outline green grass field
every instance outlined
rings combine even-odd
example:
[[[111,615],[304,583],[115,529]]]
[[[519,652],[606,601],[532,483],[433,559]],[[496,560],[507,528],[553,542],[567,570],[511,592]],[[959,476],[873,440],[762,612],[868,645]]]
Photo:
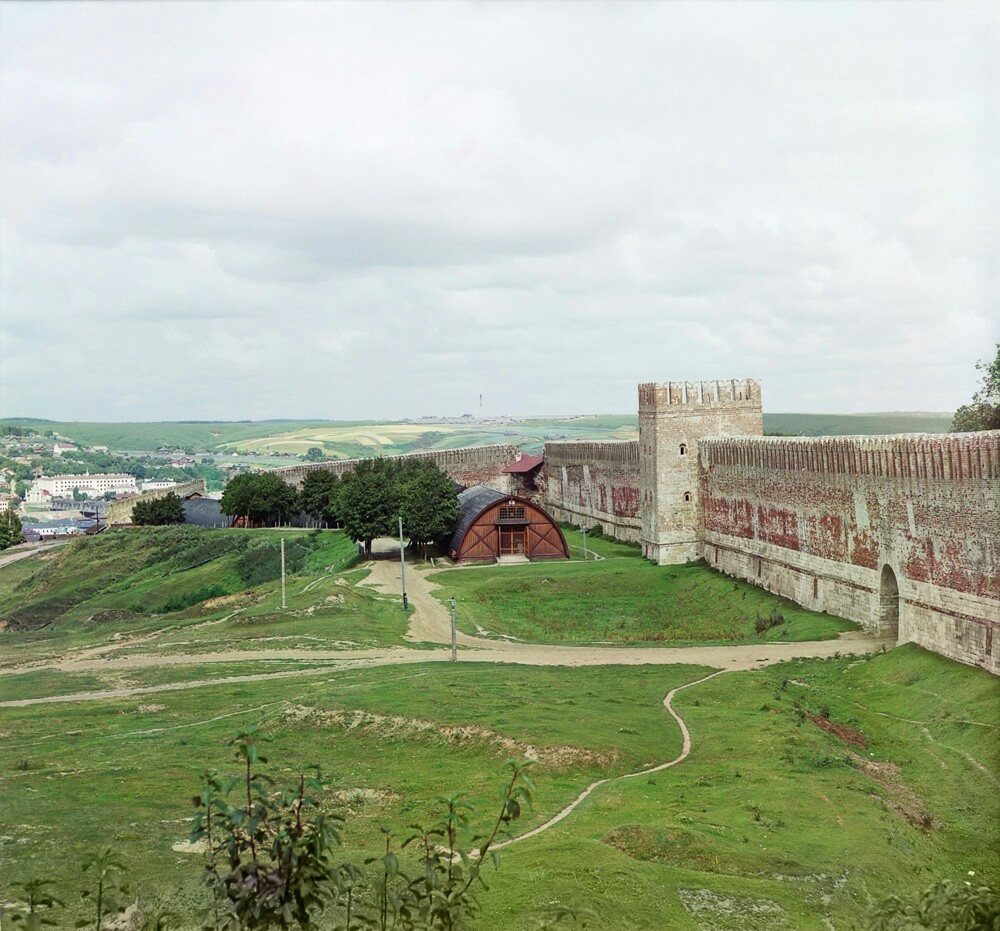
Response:
[[[319,763],[330,779],[326,806],[347,816],[342,856],[358,864],[382,843],[382,826],[402,840],[413,823],[434,820],[438,796],[458,790],[477,808],[476,825],[488,822],[507,756],[535,755],[537,794],[515,833],[539,826],[593,782],[674,759],[681,748],[681,732],[662,706],[664,694],[713,670],[695,666],[530,667],[463,661],[345,669],[309,651],[407,643],[399,598],[360,586],[368,570],[352,567],[354,548],[340,533],[284,532],[311,543],[287,587],[288,609],[280,611],[276,580],[247,587],[237,564],[250,547],[276,540],[277,531],[210,531],[174,527],[113,533],[0,568],[0,617],[36,611],[52,621],[41,631],[0,630],[0,702],[124,688],[182,687],[119,698],[0,708],[0,903],[14,900],[13,882],[51,876],[69,905],[62,926],[71,927],[81,908],[79,863],[102,844],[112,844],[129,868],[133,899],[168,901],[194,929],[206,895],[199,883],[200,858],[185,848],[192,797],[206,768],[233,771],[225,740],[241,727],[258,724],[274,737],[268,770],[282,786],[304,765]],[[592,928],[721,931],[850,928],[887,893],[913,894],[939,878],[1000,884],[1000,681],[910,645],[865,657],[795,661],[752,672],[729,672],[680,692],[674,704],[690,729],[694,749],[686,761],[661,773],[607,783],[553,829],[503,851],[502,868],[481,896],[485,912],[474,927],[494,931],[531,927],[535,917],[558,904],[587,907]],[[590,536],[587,547],[605,559],[439,572],[444,594],[458,593],[463,622],[551,639],[549,618],[560,620],[564,640],[582,640],[627,615],[618,639],[655,635],[658,625],[696,640],[747,635],[747,616],[786,605],[769,594],[699,566],[658,568],[637,557],[634,547]],[[138,612],[135,603],[158,606],[216,578],[243,588],[219,600],[165,613]],[[834,636],[844,621],[786,610],[786,623],[763,635]],[[91,669],[13,668],[99,649]],[[119,669],[103,660],[133,654],[154,656],[152,665]],[[208,663],[202,655],[243,649],[277,653]],[[582,556],[582,535],[566,530],[572,553]]]
[[[737,582],[702,564],[659,568],[641,557],[639,548],[600,537],[588,536],[588,550],[604,557],[603,561],[582,561],[582,534],[564,528],[573,561],[538,562],[522,566],[484,567],[448,570],[431,576],[442,587],[436,594],[443,600],[454,596],[458,599],[462,631],[475,634],[478,629],[533,642],[591,642],[669,644],[678,645],[696,642],[760,642],[829,639],[856,627],[853,623],[805,609],[743,581]],[[756,621],[778,611],[785,621],[758,633]]]
[[[874,900],[892,891],[913,892],[942,877],[1000,882],[996,749],[997,680],[910,646],[862,660],[800,661],[755,672],[726,674],[682,693],[675,704],[693,732],[693,756],[672,771],[605,785],[552,831],[504,851],[502,868],[481,898],[486,911],[476,928],[530,927],[530,918],[556,903],[585,905],[598,928],[804,928],[849,927]],[[409,823],[433,817],[433,799],[446,790],[462,790],[486,820],[502,760],[512,749],[538,748],[537,795],[518,832],[544,821],[594,779],[671,759],[680,747],[679,732],[660,704],[667,689],[704,674],[694,667],[523,668],[464,663],[338,672],[322,677],[212,687],[111,702],[0,709],[0,874],[5,885],[28,876],[53,876],[72,905],[78,904],[76,866],[97,844],[112,843],[129,867],[136,895],[163,896],[191,915],[202,901],[196,856],[182,851],[191,796],[205,767],[226,766],[225,738],[245,723],[261,723],[276,739],[268,749],[279,783],[293,776],[296,766],[317,761],[332,779],[330,804],[348,815],[343,856],[356,861],[377,847],[382,824],[403,836]],[[864,735],[868,747],[854,747],[812,723],[823,715]]]

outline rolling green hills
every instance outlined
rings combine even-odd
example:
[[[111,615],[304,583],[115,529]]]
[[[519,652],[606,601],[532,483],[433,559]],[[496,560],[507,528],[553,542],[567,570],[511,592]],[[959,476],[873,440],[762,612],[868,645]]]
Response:
[[[296,421],[224,422],[102,423],[61,422],[4,417],[2,423],[32,427],[41,432],[53,432],[85,445],[105,445],[115,450],[151,450],[164,446],[240,454],[303,454],[314,445],[333,458],[354,458],[509,442],[529,452],[538,452],[546,440],[592,440],[629,439],[638,435],[636,414],[514,419],[500,423],[451,422],[447,423],[411,422]],[[764,413],[765,432],[810,436],[923,432],[944,434],[952,421],[949,413],[894,413],[842,414]]]

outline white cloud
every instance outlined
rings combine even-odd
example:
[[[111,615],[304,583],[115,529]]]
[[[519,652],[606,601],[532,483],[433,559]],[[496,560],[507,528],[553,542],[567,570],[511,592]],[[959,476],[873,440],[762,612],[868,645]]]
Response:
[[[762,378],[768,410],[952,409],[974,390],[974,363],[997,337],[997,178],[990,167],[997,123],[988,104],[1000,90],[988,53],[998,32],[987,6],[812,4],[7,4],[1,6],[5,50],[0,97],[0,408],[4,413],[83,419],[251,417],[390,417],[473,409],[482,390],[494,412],[631,411],[638,380],[753,375]],[[36,378],[43,359],[59,374]]]

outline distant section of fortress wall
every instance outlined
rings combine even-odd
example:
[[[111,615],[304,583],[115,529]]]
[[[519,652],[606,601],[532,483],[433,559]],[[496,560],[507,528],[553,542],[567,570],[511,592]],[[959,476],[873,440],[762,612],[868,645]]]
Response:
[[[589,529],[599,524],[605,534],[625,541],[639,542],[641,532],[639,442],[635,441],[581,442],[546,443],[544,449],[544,506],[553,517]]]
[[[416,453],[386,458],[401,459],[428,459],[434,462],[455,481],[463,485],[469,486],[481,483],[505,493],[511,491],[511,476],[502,473],[503,468],[517,460],[521,450],[516,446],[509,444],[494,444],[484,446]],[[289,484],[299,489],[307,473],[314,470],[328,471],[340,476],[355,469],[362,460],[355,459],[312,463],[279,468],[272,471]]]
[[[172,494],[182,499],[193,494],[203,495],[207,494],[205,480],[201,478],[178,484],[170,488],[146,492],[133,497],[111,503],[108,510],[107,525],[117,525],[132,524],[133,510],[137,503],[162,499]]]
[[[730,574],[755,582],[804,606],[848,618],[886,636],[898,627],[899,642],[911,641],[949,657],[1000,673],[1000,643],[993,643],[1000,620],[1000,431],[973,434],[801,439],[750,437],[702,438],[699,453],[704,554],[710,564]]]

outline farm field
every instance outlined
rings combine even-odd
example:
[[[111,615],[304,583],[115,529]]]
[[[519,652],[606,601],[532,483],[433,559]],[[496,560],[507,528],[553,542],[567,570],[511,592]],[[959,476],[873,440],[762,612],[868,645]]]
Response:
[[[308,421],[116,423],[59,422],[26,418],[5,418],[3,422],[53,432],[86,445],[106,445],[115,450],[152,450],[162,445],[233,454],[237,459],[249,453],[260,453],[264,458],[255,457],[255,464],[288,464],[275,456],[284,452],[300,456],[316,445],[330,457],[341,459],[510,442],[528,452],[539,452],[546,439],[571,440],[631,439],[637,436],[637,415],[625,414],[512,419],[503,423],[480,423],[460,421],[444,423],[402,422]],[[926,432],[947,433],[953,415],[945,413],[894,413],[846,414],[764,413],[764,431],[809,436]]]
[[[829,639],[857,626],[845,620],[807,610],[743,581],[736,581],[702,564],[659,568],[641,557],[639,548],[588,534],[587,548],[604,559],[582,562],[582,534],[563,528],[574,561],[537,562],[530,565],[458,569],[430,576],[443,587],[437,595],[443,599],[455,596],[461,605],[461,629],[468,634],[486,632],[533,642],[594,642],[617,643],[761,642]],[[758,621],[767,626],[779,617],[781,621],[758,631]]]

